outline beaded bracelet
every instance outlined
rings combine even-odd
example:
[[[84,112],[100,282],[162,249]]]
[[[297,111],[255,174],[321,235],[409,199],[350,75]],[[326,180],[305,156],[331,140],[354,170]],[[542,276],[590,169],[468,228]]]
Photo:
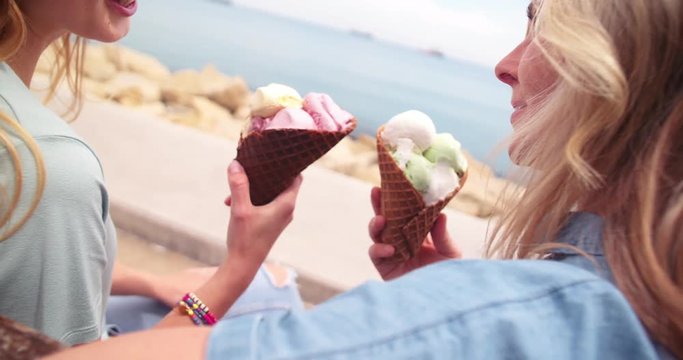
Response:
[[[188,315],[197,326],[206,325],[210,326],[216,324],[216,318],[206,305],[193,293],[188,293],[178,302],[180,312]]]
[[[186,303],[182,301],[179,301],[178,306],[179,310],[181,314],[185,314],[189,316],[195,325],[199,326],[203,325],[202,321]]]

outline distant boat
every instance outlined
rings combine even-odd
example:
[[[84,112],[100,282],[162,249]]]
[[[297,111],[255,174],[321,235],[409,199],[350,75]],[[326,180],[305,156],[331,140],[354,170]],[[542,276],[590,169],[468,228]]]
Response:
[[[373,34],[369,32],[356,29],[352,29],[348,32],[352,35],[358,37],[372,40],[373,38],[374,40],[374,36]]]
[[[234,5],[234,2],[231,0],[209,0],[211,1],[225,5],[230,5],[228,6]]]
[[[441,50],[435,49],[426,49],[422,51],[424,52],[424,53],[431,56],[441,58],[445,58],[446,56]]]

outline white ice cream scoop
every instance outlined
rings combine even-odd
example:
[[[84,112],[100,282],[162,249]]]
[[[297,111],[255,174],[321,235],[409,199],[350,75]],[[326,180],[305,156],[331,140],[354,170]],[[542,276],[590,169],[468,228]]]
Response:
[[[432,144],[436,135],[436,131],[435,126],[429,116],[417,110],[411,110],[397,115],[390,120],[384,127],[382,134],[384,142],[394,148],[398,146],[399,139],[411,139],[418,149],[420,153],[428,149]]]
[[[275,116],[279,111],[285,108],[302,108],[303,100],[299,93],[294,89],[285,85],[277,84],[273,83],[265,87],[260,87],[255,91],[251,100],[251,113],[253,117],[260,117],[267,118]]]

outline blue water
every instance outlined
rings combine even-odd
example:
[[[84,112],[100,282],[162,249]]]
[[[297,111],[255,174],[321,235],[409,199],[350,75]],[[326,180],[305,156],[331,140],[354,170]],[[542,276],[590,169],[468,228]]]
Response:
[[[358,133],[374,134],[377,127],[399,112],[411,109],[421,110],[433,118],[439,132],[450,132],[478,159],[488,159],[498,172],[503,172],[509,164],[505,156],[491,157],[492,151],[510,132],[509,90],[495,79],[493,69],[465,62],[431,56],[416,50],[352,35],[348,33],[208,0],[145,0],[139,2],[139,11],[134,18],[131,32],[121,43],[154,55],[174,70],[185,68],[199,68],[211,63],[226,74],[240,74],[253,87],[275,82],[285,83],[304,93],[312,91],[329,93],[341,106],[355,115],[359,121]]]

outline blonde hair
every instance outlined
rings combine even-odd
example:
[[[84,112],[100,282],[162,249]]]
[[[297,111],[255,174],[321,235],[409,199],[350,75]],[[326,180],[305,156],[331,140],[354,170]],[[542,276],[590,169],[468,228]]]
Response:
[[[3,146],[9,157],[14,174],[12,186],[0,186],[0,241],[4,241],[16,233],[29,219],[37,207],[44,191],[46,178],[44,161],[39,148],[32,136],[14,119],[7,114],[0,112],[0,146]],[[56,95],[59,84],[63,79],[67,80],[69,87],[75,98],[66,111],[76,116],[80,110],[82,102],[81,91],[81,78],[85,48],[85,41],[79,37],[72,38],[72,34],[67,34],[51,45],[56,56],[50,76],[50,85],[47,92],[46,101],[50,100]],[[0,0],[0,61],[6,61],[12,58],[24,44],[27,36],[27,26],[26,21],[16,0]],[[28,209],[18,220],[14,219],[16,211],[20,202],[24,183],[23,174],[23,165],[14,138],[27,147],[33,158],[37,176],[36,189],[31,199]]]
[[[679,357],[683,356],[683,270],[683,2],[671,0],[542,0],[534,3],[538,9],[531,30],[534,43],[560,79],[544,94],[542,104],[532,109],[512,141],[518,145],[513,154],[517,161],[535,170],[527,174],[527,191],[509,207],[488,243],[488,255],[509,258],[538,258],[560,245],[552,243],[571,211],[577,208],[597,212],[605,220],[604,243],[605,255],[618,285],[653,338]]]

